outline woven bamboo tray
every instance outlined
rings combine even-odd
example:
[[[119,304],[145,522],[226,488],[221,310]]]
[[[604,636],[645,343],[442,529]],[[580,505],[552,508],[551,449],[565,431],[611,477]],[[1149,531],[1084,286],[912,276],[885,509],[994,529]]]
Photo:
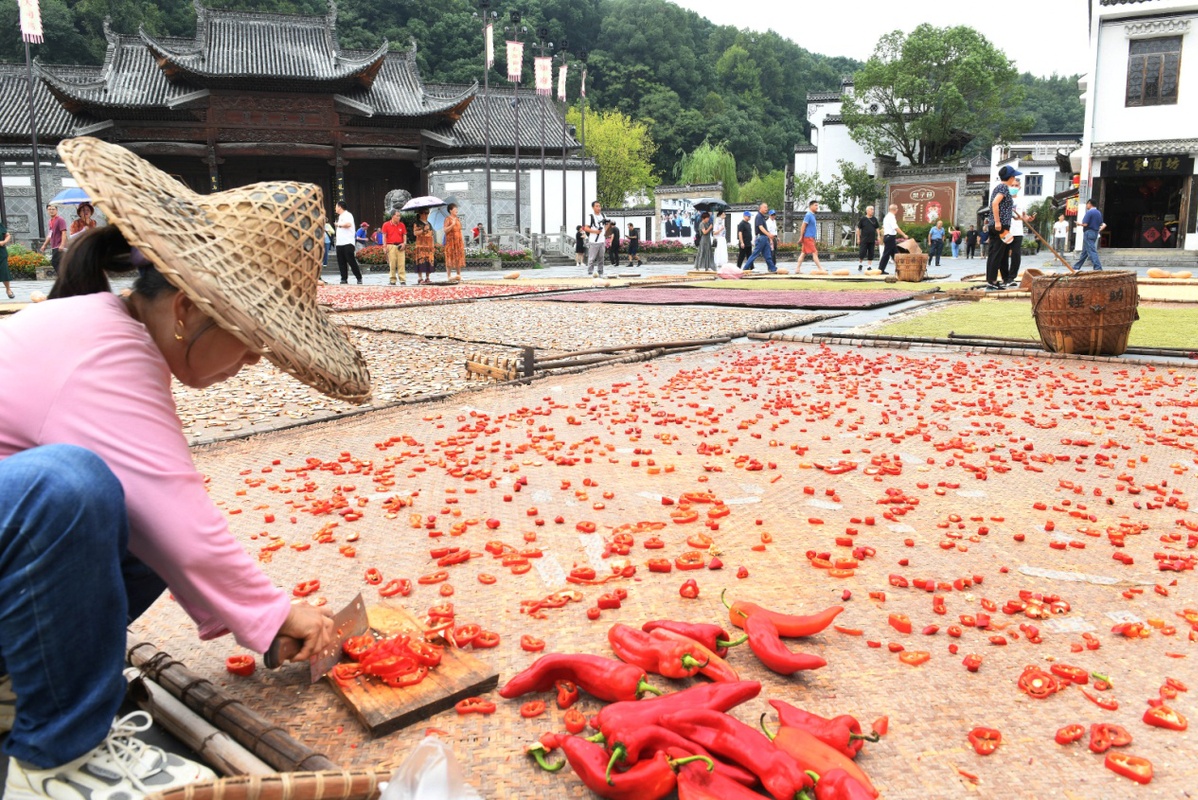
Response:
[[[907,254],[899,253],[894,256],[896,268],[896,276],[899,281],[910,282],[921,282],[926,276],[929,257],[925,254]]]
[[[373,800],[380,795],[379,783],[389,779],[391,773],[386,770],[364,770],[285,773],[262,776],[244,776],[188,785],[164,792],[148,795],[146,800],[323,800],[335,798],[342,800]]]
[[[1031,282],[1033,313],[1044,347],[1050,352],[1099,356],[1119,356],[1126,350],[1131,326],[1138,318],[1138,291],[1135,273],[1130,271],[1108,271],[1036,277]]]

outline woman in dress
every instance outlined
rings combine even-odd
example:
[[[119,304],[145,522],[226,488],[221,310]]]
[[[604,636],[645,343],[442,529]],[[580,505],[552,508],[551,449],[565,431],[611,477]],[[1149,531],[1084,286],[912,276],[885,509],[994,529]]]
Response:
[[[74,238],[79,234],[95,228],[97,224],[93,218],[94,212],[94,208],[90,202],[81,202],[77,208],[77,217],[70,225],[68,233],[70,238]]]
[[[4,797],[135,797],[214,777],[209,769],[137,740],[152,722],[144,711],[113,720],[125,696],[126,627],[167,590],[206,640],[232,633],[238,646],[257,652],[292,652],[303,661],[335,641],[332,614],[302,602],[292,605],[290,593],[275,586],[232,533],[194,464],[172,395],[172,378],[195,389],[217,385],[265,356],[293,376],[332,397],[362,403],[370,394],[370,376],[361,354],[316,303],[325,204],[319,187],[285,181],[199,196],[122,147],[82,136],[59,144],[59,156],[80,184],[102,206],[110,225],[83,233],[71,244],[48,302],[29,306],[0,325],[0,496],[6,499],[0,510],[0,689],[19,698],[4,750],[9,757]],[[113,294],[105,273],[128,271],[145,266],[128,298]]]
[[[717,214],[713,227],[714,251],[714,265],[717,270],[728,263],[728,251],[726,237],[726,223],[727,215],[726,212]]]
[[[450,203],[447,207],[448,215],[444,223],[444,253],[447,277],[452,282],[459,282],[462,278],[461,271],[465,264],[465,251],[462,227],[456,204]],[[453,276],[456,269],[456,277]]]
[[[418,278],[418,284],[431,284],[431,275],[433,270],[435,255],[435,245],[432,226],[428,222],[429,209],[421,209],[417,215],[417,220],[414,225],[415,244],[414,253]]]
[[[4,225],[0,222],[0,280],[3,284],[8,298],[11,299],[15,296],[10,284],[11,277],[8,265],[8,258],[7,245],[11,243],[12,236]]]
[[[712,245],[712,233],[713,229],[710,212],[705,211],[700,215],[697,234],[698,246],[694,268],[696,270],[715,271],[714,255]]]

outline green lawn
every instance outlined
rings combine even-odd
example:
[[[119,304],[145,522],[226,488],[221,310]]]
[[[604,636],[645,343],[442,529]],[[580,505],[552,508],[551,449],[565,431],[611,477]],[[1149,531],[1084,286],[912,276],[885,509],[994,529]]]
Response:
[[[887,283],[882,280],[866,281],[773,278],[773,279],[717,280],[686,284],[690,286],[705,288],[721,288],[761,290],[841,291],[869,291],[874,290],[912,292],[932,291],[938,288],[942,290],[973,288],[978,285],[952,281],[928,281],[917,283],[903,282]]]
[[[949,332],[1032,339],[1039,339],[1029,302],[988,300],[977,302],[953,303],[917,316],[897,320],[870,332],[887,335],[946,338]],[[1176,347],[1198,347],[1198,307],[1150,307],[1140,306],[1140,318],[1132,327],[1129,343],[1136,346]]]

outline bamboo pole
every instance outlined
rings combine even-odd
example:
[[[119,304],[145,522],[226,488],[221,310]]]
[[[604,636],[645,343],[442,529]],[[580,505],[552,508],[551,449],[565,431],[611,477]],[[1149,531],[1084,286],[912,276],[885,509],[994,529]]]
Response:
[[[1076,271],[1070,263],[1066,260],[1044,239],[1030,222],[1026,222],[1025,227],[1031,230],[1037,239],[1048,248],[1059,261],[1066,267],[1070,274],[1076,274]]]
[[[136,668],[128,668],[125,673],[130,680],[130,694],[139,707],[150,714],[154,720],[223,775],[273,775],[276,771],[261,760],[251,754],[229,736],[201,718],[157,684],[141,675]]]
[[[145,642],[130,642],[127,651],[128,661],[211,724],[229,734],[234,740],[277,771],[284,772],[338,770],[338,766],[325,756],[295,740],[283,729],[262,717],[242,703],[226,694],[209,681],[198,676],[168,654]]]
[[[1040,346],[1040,342],[1036,340],[1023,339],[985,335],[959,335],[954,332],[950,331],[948,337],[954,341],[979,343],[994,342]],[[1142,347],[1128,347],[1124,353],[1142,355],[1159,355],[1192,358],[1196,350],[1189,348],[1177,348],[1144,346]]]
[[[663,342],[627,345],[599,348],[571,352],[555,356],[551,360],[559,360],[588,355],[614,353],[632,350],[647,350],[660,348],[669,349],[680,347],[703,346],[727,343],[731,341],[731,337],[714,337],[709,339],[689,340],[682,340],[671,342]]]
[[[552,361],[540,362],[536,364],[536,369],[541,370],[559,369],[580,366],[596,365],[616,361],[626,357],[618,353],[603,355],[573,359],[557,358]],[[704,345],[690,345],[681,344],[671,347],[658,346],[652,350],[660,355],[687,352],[700,349]]]

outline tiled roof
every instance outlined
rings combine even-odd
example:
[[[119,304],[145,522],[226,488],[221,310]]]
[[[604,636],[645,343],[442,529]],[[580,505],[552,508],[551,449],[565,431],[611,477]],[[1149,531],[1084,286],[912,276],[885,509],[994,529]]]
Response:
[[[210,9],[196,3],[197,32],[194,40],[158,39],[141,30],[140,37],[157,59],[163,71],[173,80],[182,78],[202,86],[243,86],[247,84],[318,84],[329,88],[348,90],[354,86],[369,87],[389,51],[386,40],[377,50],[368,53],[341,51],[335,37],[335,6],[324,16],[240,12]]]
[[[447,116],[452,120],[458,119],[470,104],[477,90],[477,84],[430,87],[423,83],[415,59],[415,45],[407,52],[387,54],[370,88],[361,88],[338,95],[344,112],[372,118]]]
[[[477,93],[460,118],[453,126],[445,125],[430,130],[431,138],[447,147],[464,148],[480,148],[484,147],[485,115],[488,99],[484,93]],[[491,112],[490,127],[492,148],[513,149],[516,141],[515,112],[511,90],[492,90],[489,102]],[[535,147],[539,151],[541,139],[540,126],[542,98],[531,90],[521,90],[520,145],[522,150]],[[545,97],[546,120],[545,139],[547,148],[561,148],[563,119],[555,102]],[[431,96],[450,96],[462,90],[462,85],[428,84],[425,88]],[[567,135],[566,144],[569,149],[581,147],[575,137]]]
[[[474,170],[484,168],[485,164],[483,156],[476,154],[465,156],[449,156],[434,158],[429,163],[430,171]],[[515,168],[515,157],[505,155],[499,156],[491,155],[491,169],[511,170]],[[537,154],[521,152],[521,170],[540,169],[539,144]],[[559,141],[558,157],[553,157],[550,152],[546,158],[546,166],[548,170],[561,170],[560,145]],[[566,170],[575,171],[580,169],[580,160],[576,158],[566,158]],[[588,157],[584,162],[587,170],[596,170],[596,162]]]
[[[29,113],[26,70],[24,65],[10,64],[0,64],[0,138],[11,140],[27,140],[30,136]],[[46,86],[37,78],[35,72],[34,103],[39,135],[50,141],[74,135],[75,117],[56,101]],[[72,69],[76,75],[83,76],[97,71],[95,67],[63,68],[64,72]]]

